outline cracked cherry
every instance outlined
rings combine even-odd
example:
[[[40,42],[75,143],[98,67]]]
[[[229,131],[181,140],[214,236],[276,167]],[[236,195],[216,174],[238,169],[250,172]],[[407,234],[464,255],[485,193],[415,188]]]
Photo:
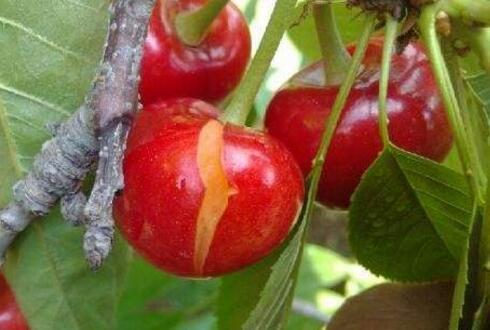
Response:
[[[267,134],[239,126],[224,124],[215,118],[219,111],[205,102],[189,99],[166,100],[138,113],[131,131],[123,165],[126,186],[114,202],[114,216],[123,235],[136,250],[154,265],[173,274],[190,277],[205,277],[222,275],[245,267],[265,257],[286,238],[295,221],[301,207],[304,191],[302,174],[293,157],[279,141]]]
[[[251,45],[250,34],[247,23],[239,9],[230,2],[215,19],[209,29],[203,41],[197,47],[189,46],[180,41],[175,31],[174,20],[177,14],[183,11],[193,10],[202,4],[205,0],[158,0],[150,19],[148,34],[144,46],[141,70],[141,80],[139,90],[142,102],[145,105],[172,97],[192,97],[211,102],[220,101],[234,89],[240,80],[250,57]]]
[[[327,154],[321,179],[317,199],[329,207],[348,208],[352,194],[359,183],[362,175],[373,162],[382,148],[378,125],[378,96],[381,56],[383,44],[382,39],[372,39],[369,44],[363,63],[363,68],[348,98]],[[389,82],[388,99],[389,131],[391,141],[400,148],[437,161],[442,161],[452,147],[452,134],[429,62],[420,43],[410,43],[402,54],[393,55]],[[294,76],[287,85],[274,96],[268,107],[266,117],[266,126],[270,134],[282,141],[294,155],[306,176],[311,169],[312,161],[318,148],[324,125],[339,89],[339,86],[325,86],[322,63],[315,63]],[[353,53],[353,46],[348,50]]]
[[[4,276],[0,272],[0,329],[5,330],[28,330],[29,328],[27,323],[15,299],[15,297],[8,284]]]

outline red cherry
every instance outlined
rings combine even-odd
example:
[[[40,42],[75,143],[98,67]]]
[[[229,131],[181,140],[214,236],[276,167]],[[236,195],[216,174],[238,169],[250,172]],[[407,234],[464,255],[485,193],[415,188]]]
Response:
[[[193,47],[183,44],[177,36],[173,22],[176,15],[180,12],[190,10],[200,6],[206,0],[158,0],[151,16],[147,38],[144,47],[144,54],[142,59],[140,92],[142,103],[146,105],[171,97],[193,97],[212,102],[221,100],[234,89],[240,80],[250,57],[251,45],[250,34],[247,23],[239,9],[231,3],[226,6],[212,24],[203,42],[198,47]]]
[[[348,208],[352,194],[359,183],[362,175],[373,162],[382,148],[378,125],[378,96],[381,54],[383,41],[378,38],[370,41],[363,63],[364,68],[350,94],[328,152],[319,188],[318,201],[332,207]],[[403,149],[437,161],[442,161],[452,147],[452,135],[430,65],[421,45],[417,43],[411,43],[402,54],[393,56],[389,82],[388,100],[389,130],[391,141]],[[318,62],[295,75],[287,85],[275,95],[268,107],[266,117],[266,126],[270,134],[282,141],[294,155],[305,175],[309,173],[313,159],[318,148],[324,125],[339,89],[338,86],[324,86],[322,63]]]
[[[26,321],[19,308],[15,300],[14,295],[9,286],[4,276],[0,272],[0,329],[5,330],[28,330],[29,328]]]
[[[167,100],[161,101],[144,107],[143,111],[138,114],[137,120],[133,121],[131,133],[128,137],[127,144],[126,153],[128,153],[134,148],[152,141],[160,134],[165,133],[164,125],[173,125],[179,116],[186,117],[190,115],[193,117],[209,119],[210,118],[217,118],[219,113],[215,107],[203,101],[191,98],[173,98]]]
[[[203,102],[186,99],[163,102],[158,108],[146,109],[137,116],[129,138],[131,142],[124,159],[125,188],[114,202],[114,214],[121,232],[133,247],[157,267],[178,275],[192,277],[216,276],[240,269],[259,260],[268,254],[284,240],[292,226],[301,207],[304,191],[302,174],[292,156],[280,142],[266,134],[242,127],[222,123],[203,114],[210,113],[211,106]],[[152,117],[154,122],[149,130],[144,128]]]

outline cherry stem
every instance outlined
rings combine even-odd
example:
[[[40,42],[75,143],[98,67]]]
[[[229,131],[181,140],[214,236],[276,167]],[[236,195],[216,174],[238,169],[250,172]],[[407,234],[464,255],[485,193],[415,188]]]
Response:
[[[209,28],[215,19],[225,7],[230,0],[208,0],[205,4],[195,10],[179,13],[176,17],[174,22],[176,31],[179,38],[182,42],[190,46],[198,46],[202,41],[204,39]]]
[[[342,111],[355,81],[367,48],[370,36],[375,27],[375,17],[372,15],[367,16],[363,32],[358,43],[350,65],[347,72],[346,77],[341,85],[330,114],[325,124],[325,129],[321,138],[321,143],[313,162],[313,168],[310,174],[311,180],[311,188],[308,194],[310,198],[315,198],[324,162]]]
[[[264,34],[257,51],[248,70],[242,79],[230,102],[223,113],[219,118],[224,122],[228,122],[240,125],[245,123],[254,102],[257,93],[278,47],[282,37],[289,25],[293,16],[296,0],[277,0]]]
[[[443,98],[446,110],[454,135],[459,157],[467,180],[473,194],[481,205],[483,201],[483,197],[477,179],[475,175],[477,167],[472,161],[467,148],[468,142],[460,109],[454,89],[452,85],[448,69],[445,63],[439,43],[435,27],[436,16],[438,9],[436,5],[426,5],[422,11],[418,22],[423,40],[424,40],[436,79]]]
[[[391,60],[397,35],[398,23],[389,13],[386,17],[385,38],[383,46],[380,81],[379,86],[379,128],[383,143],[385,147],[389,145],[390,138],[389,137],[388,123],[389,123],[387,106],[388,88]]]
[[[351,57],[344,46],[342,39],[340,35],[334,14],[333,7],[331,0],[318,2],[313,4],[313,13],[318,39],[323,60],[325,79],[325,85],[338,85],[344,80],[351,61]]]
[[[460,17],[466,20],[485,24],[490,26],[490,2],[486,0],[446,0],[442,2],[442,9],[447,12],[450,16],[455,17]]]
[[[325,123],[325,129],[321,138],[321,143],[313,162],[313,167],[308,177],[309,179],[306,199],[306,203],[303,208],[301,218],[306,221],[310,220],[314,210],[314,203],[317,194],[320,179],[327,152],[330,145],[341,114],[354,83],[358,73],[368,45],[370,35],[374,29],[375,23],[375,16],[369,15],[366,20],[362,35],[359,41],[347,72],[345,80],[342,82],[334,103],[332,110]],[[302,236],[302,243],[305,243],[306,235]],[[296,267],[298,267],[301,260],[301,253]],[[307,227],[308,221],[305,225]],[[301,247],[305,246],[302,244]]]

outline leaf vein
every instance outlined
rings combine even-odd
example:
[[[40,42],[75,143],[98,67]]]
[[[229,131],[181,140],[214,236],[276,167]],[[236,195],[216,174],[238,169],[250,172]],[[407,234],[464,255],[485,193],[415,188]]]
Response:
[[[9,158],[11,162],[17,177],[21,177],[24,171],[19,161],[16,156],[17,154],[17,147],[10,128],[6,114],[5,109],[2,103],[0,103],[0,128],[3,132],[6,140],[6,146],[9,154]]]
[[[40,125],[36,124],[25,119],[17,115],[11,114],[13,113],[8,113],[8,117],[12,119],[16,120],[27,126],[40,131],[48,135],[46,129]]]
[[[57,105],[51,103],[43,99],[25,92],[8,86],[0,82],[0,90],[2,90],[8,93],[28,100],[41,105],[59,113],[66,117],[70,115],[69,111]]]
[[[459,187],[452,186],[445,182],[438,180],[432,176],[426,174],[418,171],[412,168],[402,166],[403,171],[409,172],[416,175],[424,178],[441,185],[445,187],[458,192],[464,195],[465,196],[469,197],[469,195],[467,191],[457,188]]]
[[[18,22],[14,21],[0,15],[0,23],[7,25],[11,27],[19,30],[42,43],[43,44],[59,52],[64,55],[69,56],[81,61],[89,63],[90,62],[88,58],[82,55],[61,46],[41,35],[37,33],[30,28],[25,26]]]
[[[446,205],[471,216],[471,211],[468,211],[468,210],[456,205],[452,204],[448,202],[442,198],[436,195],[429,191],[418,188],[413,188],[420,194],[422,194],[430,197],[436,200],[441,203]],[[422,205],[425,205],[425,203],[422,203]]]
[[[38,221],[36,221],[30,225],[34,226],[38,237],[40,241],[44,246],[44,250],[46,255],[46,258],[50,263],[53,270],[52,273],[54,278],[54,282],[58,288],[59,292],[60,292],[60,296],[66,303],[67,308],[68,312],[71,316],[74,321],[73,323],[77,326],[77,329],[82,329],[76,316],[76,308],[70,305],[70,300],[66,298],[66,293],[59,277],[59,272],[58,268],[51,251],[49,245],[46,241],[45,235],[41,225]]]
[[[93,7],[90,6],[79,2],[74,0],[63,0],[69,3],[79,7],[96,13],[100,11],[97,8]]]

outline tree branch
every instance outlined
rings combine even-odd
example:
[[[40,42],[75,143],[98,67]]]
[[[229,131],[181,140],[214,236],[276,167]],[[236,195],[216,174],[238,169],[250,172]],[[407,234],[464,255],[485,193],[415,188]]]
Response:
[[[101,74],[103,78],[95,90],[97,96],[92,104],[95,111],[99,141],[99,159],[95,183],[90,197],[85,208],[87,230],[84,239],[84,248],[85,254],[91,268],[97,269],[109,253],[112,245],[114,230],[114,222],[112,216],[112,202],[115,193],[123,188],[122,160],[125,148],[126,141],[133,115],[138,107],[138,94],[139,72],[143,46],[150,13],[154,5],[155,0],[120,0],[115,5]]]
[[[13,201],[5,208],[0,211],[0,255],[3,257],[7,248],[19,233],[25,229],[34,218],[46,215],[59,199],[63,199],[63,213],[70,222],[81,223],[85,219],[78,219],[83,201],[78,195],[75,203],[70,197],[77,196],[81,182],[99,156],[99,163],[96,181],[93,192],[85,208],[85,214],[88,215],[86,240],[90,240],[93,232],[100,233],[93,228],[107,228],[108,216],[112,227],[111,209],[113,193],[122,187],[121,161],[128,129],[137,106],[137,86],[142,46],[146,33],[149,16],[155,0],[117,0],[113,6],[108,38],[99,74],[83,105],[64,123],[55,129],[56,136],[44,144],[40,153],[36,156],[32,170],[13,187]],[[84,244],[91,266],[100,265],[102,258],[93,263],[90,259],[93,250],[90,244]],[[112,234],[103,236],[103,240],[112,240]],[[98,246],[101,239],[96,238],[94,246]],[[108,176],[118,179],[107,181]],[[107,248],[106,256],[110,248],[110,243]]]

